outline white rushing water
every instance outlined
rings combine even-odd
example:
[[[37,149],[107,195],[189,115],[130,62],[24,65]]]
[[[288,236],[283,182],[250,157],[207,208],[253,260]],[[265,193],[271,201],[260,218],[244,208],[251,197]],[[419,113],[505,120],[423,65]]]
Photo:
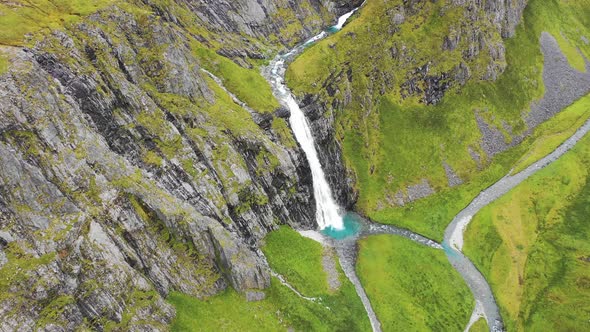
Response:
[[[299,53],[306,47],[324,38],[329,35],[326,31],[322,32],[306,41],[286,54],[277,56],[271,63],[269,67],[270,71],[266,75],[272,86],[275,94],[279,101],[290,110],[290,124],[295,136],[306,156],[309,163],[312,174],[314,194],[316,202],[316,221],[321,230],[329,227],[340,230],[344,228],[342,215],[339,207],[333,198],[331,189],[327,181],[316,150],[314,140],[310,126],[304,114],[283,81],[285,70],[285,61],[290,58]],[[346,22],[358,8],[355,9],[341,16],[335,26],[331,27],[332,31],[340,30]]]
[[[282,57],[275,59],[271,65],[271,79],[275,92],[281,103],[288,107],[291,113],[289,120],[296,139],[299,143],[307,158],[312,174],[314,194],[316,202],[316,220],[320,229],[324,229],[328,227],[339,229],[343,229],[343,218],[339,211],[339,207],[336,203],[332,195],[331,189],[325,177],[317,152],[315,148],[314,139],[307,119],[292,95],[283,82],[282,78],[285,70],[284,65],[285,61]]]
[[[358,9],[359,8],[363,6],[365,2],[363,2],[360,6],[345,14],[339,18],[337,24],[331,28],[338,30],[342,29],[342,28],[347,21]]]
[[[339,208],[333,198],[330,187],[326,179],[318,157],[310,127],[306,118],[291,94],[289,93],[285,101],[291,112],[290,121],[292,129],[296,137],[307,157],[312,173],[314,193],[316,202],[316,214],[317,222],[320,228],[332,227],[336,229],[343,229],[343,217],[339,212]]]

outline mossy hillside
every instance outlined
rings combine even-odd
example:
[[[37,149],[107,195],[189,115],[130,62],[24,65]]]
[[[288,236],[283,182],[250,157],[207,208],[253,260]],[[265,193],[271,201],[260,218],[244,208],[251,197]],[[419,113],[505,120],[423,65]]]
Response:
[[[452,22],[459,22],[463,14],[444,2],[427,3],[419,15],[410,17],[390,35],[391,24],[387,15],[381,15],[400,3],[369,1],[357,17],[340,32],[311,47],[290,65],[287,75],[288,82],[297,95],[318,94],[327,104],[334,104],[332,100],[341,100],[344,93],[351,93],[351,103],[337,110],[337,137],[342,143],[347,166],[355,171],[358,181],[356,185],[360,193],[356,208],[377,221],[402,225],[436,238],[442,238],[442,231],[455,213],[465,206],[478,192],[508,172],[534,142],[528,139],[523,145],[489,160],[480,148],[481,137],[475,117],[476,112],[510,138],[502,123],[510,125],[515,135],[525,130],[522,114],[527,112],[531,102],[544,94],[542,78],[543,58],[538,40],[542,31],[548,31],[553,35],[566,35],[558,41],[571,63],[579,62],[581,55],[567,50],[578,47],[585,56],[590,50],[580,37],[590,35],[585,14],[587,0],[566,2],[531,0],[525,11],[523,20],[514,38],[505,40],[507,69],[495,82],[481,81],[482,72],[478,72],[489,60],[484,52],[470,62],[471,78],[463,88],[452,87],[439,104],[426,106],[414,97],[402,98],[403,85],[414,66],[429,63],[431,74],[447,72],[461,61],[461,56],[441,49],[443,38],[456,29]],[[407,187],[419,183],[425,178],[436,191],[445,195],[430,198],[428,203],[418,202],[401,207],[396,206],[393,197],[400,192],[405,193]],[[457,188],[449,189],[443,162],[448,163],[466,184]],[[333,87],[336,92],[331,98],[318,82],[333,82]],[[481,156],[481,168],[471,155],[470,150]],[[490,34],[489,27],[479,21],[482,26],[473,28]],[[392,47],[404,56],[392,57]],[[351,82],[341,82],[346,75],[351,76]],[[459,43],[459,53],[464,45]]]
[[[293,46],[297,43],[301,42],[305,37],[302,32],[314,26],[318,26],[322,28],[332,19],[332,16],[325,7],[321,8],[320,12],[314,11],[310,0],[302,0],[299,5],[302,13],[301,15],[294,11],[287,1],[276,1],[277,11],[272,15],[272,19],[280,24],[281,28],[277,32],[272,34],[269,38],[272,42],[280,42],[285,44],[289,47]],[[302,22],[297,16],[299,15],[304,18]]]
[[[405,238],[388,235],[380,235],[366,238],[360,241],[357,268],[357,272],[371,302],[384,331],[401,331],[405,330],[418,331],[452,331],[463,330],[468,322],[474,306],[474,302],[469,289],[460,276],[449,263],[443,251],[423,246]]]
[[[181,45],[158,45],[153,35],[153,23],[167,27],[167,32],[186,38],[189,47],[199,45],[198,49],[194,48],[195,63],[199,63],[222,78],[227,87],[252,107],[263,113],[273,112],[279,105],[272,93],[270,87],[260,74],[257,67],[247,69],[216,53],[221,44],[212,43],[205,47],[197,42],[194,35],[200,28],[197,20],[183,4],[172,1],[156,1],[148,6],[140,2],[120,3],[101,11],[99,6],[97,15],[85,20],[86,24],[105,31],[113,43],[125,43],[134,48],[138,45],[146,45],[137,49],[137,56],[122,55],[128,66],[138,66],[143,70],[140,86],[162,109],[145,110],[135,116],[136,123],[129,123],[129,117],[121,110],[115,111],[115,116],[130,129],[146,128],[158,147],[142,148],[141,159],[151,168],[161,168],[168,164],[163,161],[178,158],[187,173],[197,181],[202,181],[204,177],[203,170],[195,169],[191,155],[190,141],[185,140],[169,121],[168,112],[179,117],[187,117],[202,124],[197,128],[192,128],[185,134],[200,144],[206,139],[224,147],[236,137],[255,140],[263,140],[268,147],[261,147],[262,156],[271,156],[267,158],[260,158],[260,169],[274,170],[279,162],[273,155],[276,147],[254,123],[250,114],[234,103],[225,92],[204,73],[206,84],[215,94],[214,100],[194,99],[184,96],[162,92],[161,82],[165,82],[170,69],[164,56],[166,47],[181,47]],[[62,29],[73,38],[75,46],[80,49],[92,48],[95,59],[94,66],[80,67],[80,63],[54,38],[47,36],[48,31],[41,31],[34,38],[43,39],[43,50],[55,55],[59,59],[82,71],[79,75],[97,75],[101,72],[110,74],[119,72],[117,62],[107,44],[96,41],[77,25],[62,21],[63,25],[51,28]],[[245,184],[236,183],[227,161],[232,159],[245,169],[243,158],[233,149],[214,150],[213,158],[219,161],[216,166],[227,169],[225,180],[228,195],[238,194]],[[180,20],[183,25],[168,24],[152,11],[162,6]],[[292,134],[286,125],[282,126],[277,118],[274,123],[281,141],[294,146]],[[135,20],[137,28],[136,34],[121,34],[121,22],[130,19]],[[104,75],[106,86],[120,87],[117,76]],[[222,210],[225,203],[223,197],[208,197]],[[113,18],[109,12],[113,10],[122,14]],[[43,6],[37,6],[34,10],[43,11]],[[103,93],[104,85],[96,88]]]
[[[489,282],[496,297],[508,329],[515,331],[541,330],[566,331],[582,331],[588,328],[587,314],[590,310],[588,303],[590,297],[588,259],[590,233],[587,226],[590,191],[590,175],[587,166],[590,161],[590,137],[586,136],[568,153],[515,188],[506,195],[484,209],[474,217],[466,232],[464,251],[474,262]]]
[[[233,37],[224,44],[216,42],[216,38],[196,19],[196,15],[183,5],[173,1],[157,1],[151,4],[153,7],[134,1],[128,3],[116,0],[71,1],[51,0],[35,0],[0,4],[0,44],[19,46],[33,44],[35,40],[40,39],[52,30],[58,30],[71,29],[77,23],[81,22],[84,17],[106,8],[125,11],[134,14],[139,22],[156,19],[154,9],[159,8],[176,16],[184,25],[177,30],[188,36],[209,36],[210,41],[207,48],[192,38],[196,54],[204,67],[213,72],[224,80],[228,89],[234,93],[253,108],[263,113],[274,111],[279,105],[273,95],[269,85],[260,73],[259,67],[247,68],[240,66],[231,60],[215,53],[223,46],[227,47],[236,42],[236,48],[240,47],[234,39],[238,37],[243,41],[256,42],[250,38],[246,38],[242,36]],[[152,47],[138,54],[138,61],[153,63],[159,60],[158,53],[163,53]],[[0,72],[5,72],[7,64],[5,60],[0,58]],[[257,42],[262,47],[269,47]]]
[[[0,44],[16,46],[22,46],[27,44],[26,36],[40,32],[46,32],[53,29],[62,29],[64,25],[79,22],[81,18],[93,13],[114,3],[117,0],[76,0],[72,1],[66,0],[29,0],[25,1],[4,2],[0,4]]]
[[[159,77],[167,73],[157,72],[146,72],[148,83],[141,84],[141,88],[155,101],[159,108],[142,111],[135,116],[135,121],[125,126],[129,129],[146,130],[156,145],[157,149],[147,148],[142,152],[142,160],[151,167],[159,168],[165,165],[164,160],[178,159],[187,173],[197,181],[203,181],[205,175],[203,170],[194,169],[192,157],[192,144],[196,144],[202,150],[210,149],[208,145],[218,145],[220,149],[214,149],[211,156],[214,167],[221,172],[221,178],[228,195],[236,194],[251,184],[247,183],[237,183],[231,168],[232,163],[237,164],[244,169],[248,169],[244,159],[232,145],[236,138],[261,142],[261,151],[270,157],[259,160],[261,168],[272,171],[277,167],[278,161],[269,151],[280,148],[268,138],[264,132],[253,122],[250,114],[234,102],[220,86],[208,76],[204,74],[204,80],[207,87],[213,94],[213,98],[209,100],[204,98],[190,98],[186,96],[163,92],[156,86],[152,84]],[[149,59],[143,66],[148,68],[153,67],[148,63],[167,63],[162,56],[162,47],[156,47],[145,52],[142,58]],[[108,51],[99,48],[96,54],[98,66],[109,72],[116,69],[108,68],[111,61]],[[192,123],[182,135],[170,120],[170,115]],[[226,205],[223,197],[207,197],[221,209]],[[120,112],[114,112],[121,122],[129,122],[128,116]],[[246,71],[229,60],[218,56],[236,67]],[[104,29],[110,29],[103,24],[94,22]],[[275,110],[273,106],[265,111]],[[270,87],[266,87],[270,95]],[[218,185],[211,182],[212,187]],[[260,80],[264,79],[258,74]],[[154,66],[159,68],[164,66]]]
[[[273,94],[269,84],[262,76],[258,67],[251,69],[245,68],[240,66],[231,60],[219,55],[213,50],[205,47],[200,43],[196,41],[192,44],[193,53],[200,61],[202,66],[206,69],[222,79],[225,87],[236,95],[241,100],[257,111],[264,113],[269,113],[274,111],[280,106]]]
[[[168,299],[176,307],[177,315],[172,327],[172,331],[240,330],[245,331],[287,330],[293,328],[298,331],[370,331],[371,327],[362,304],[356,294],[354,287],[345,277],[342,271],[338,270],[341,287],[336,291],[329,291],[321,261],[324,250],[320,244],[303,237],[290,228],[283,227],[265,237],[266,244],[263,249],[273,270],[283,275],[293,287],[307,296],[319,297],[319,301],[313,302],[301,298],[273,277],[270,288],[264,290],[266,299],[256,302],[247,302],[245,296],[230,289],[221,294],[202,301],[177,293],[172,293]]]
[[[51,264],[56,258],[55,253],[45,255],[38,257],[26,252],[16,243],[9,243],[3,250],[8,262],[3,265],[0,269],[0,300],[4,300],[8,298],[20,296],[25,294],[16,294],[11,291],[11,288],[17,289],[14,284],[25,285],[34,277],[35,270],[45,265]]]
[[[372,217],[379,221],[392,223],[415,230],[437,240],[442,240],[444,230],[451,219],[483,189],[491,185],[510,172],[514,174],[530,165],[546,155],[568,138],[590,117],[590,96],[585,96],[552,118],[535,129],[532,133],[523,143],[496,156],[491,164],[479,173],[470,181],[456,188],[445,188],[434,195],[407,205],[402,208],[386,209],[373,213]]]

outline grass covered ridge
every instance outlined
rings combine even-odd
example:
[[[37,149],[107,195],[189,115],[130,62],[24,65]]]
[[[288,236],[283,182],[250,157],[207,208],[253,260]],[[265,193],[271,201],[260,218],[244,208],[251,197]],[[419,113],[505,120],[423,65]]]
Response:
[[[521,184],[506,195],[484,209],[475,216],[466,232],[464,251],[474,262],[490,282],[509,331],[582,331],[590,328],[588,317],[590,313],[590,232],[588,226],[590,211],[590,174],[587,166],[590,162],[590,136],[586,136],[569,152],[560,159]]]
[[[360,195],[356,208],[375,221],[400,225],[437,239],[442,238],[442,232],[452,217],[470,201],[478,192],[504,175],[519,161],[530,162],[522,159],[535,140],[527,140],[520,146],[489,160],[480,147],[481,136],[475,117],[476,111],[487,122],[508,134],[501,123],[509,124],[517,134],[526,129],[521,115],[528,111],[530,103],[544,94],[542,77],[543,59],[538,39],[543,30],[555,36],[571,64],[578,68],[583,54],[589,57],[590,47],[580,37],[590,35],[590,2],[586,0],[562,2],[554,0],[530,0],[515,37],[505,40],[507,69],[495,82],[479,80],[489,61],[484,52],[470,63],[472,79],[462,88],[451,88],[440,103],[428,107],[413,97],[401,99],[402,85],[412,74],[413,68],[429,63],[431,75],[450,71],[460,62],[463,43],[453,52],[440,50],[444,37],[453,33],[463,16],[462,9],[455,8],[446,1],[427,2],[416,16],[406,15],[406,21],[391,35],[392,25],[387,14],[402,2],[368,1],[358,16],[340,32],[313,46],[299,57],[286,72],[289,85],[299,95],[316,94],[329,105],[334,99],[342,101],[348,92],[351,96],[349,104],[336,111],[337,137],[342,143],[346,164],[355,172]],[[438,195],[400,207],[394,198],[398,195],[407,195],[407,187],[420,183],[425,178]],[[466,184],[450,189],[443,163],[448,163]],[[329,81],[337,77],[334,97],[329,96],[319,83]],[[478,22],[477,30],[497,41],[486,24]],[[481,156],[481,166],[472,156],[472,151]],[[560,137],[542,139],[560,141]],[[391,54],[396,50],[397,58]]]
[[[378,317],[384,331],[454,331],[463,330],[467,323],[474,307],[474,303],[471,293],[459,274],[450,265],[443,251],[425,247],[405,238],[388,235],[380,235],[366,238],[360,241],[357,272]]]
[[[117,0],[20,0],[18,1],[7,1],[0,3],[0,44],[16,46],[23,46],[25,43],[25,35],[62,28],[66,24],[74,23],[79,21],[81,17],[91,14],[114,3]]]
[[[257,111],[264,113],[269,113],[274,111],[280,106],[273,94],[269,84],[260,73],[259,68],[248,69],[240,66],[231,60],[217,54],[214,50],[204,47],[200,43],[195,41],[192,46],[195,55],[200,61],[203,67],[222,79],[225,87],[232,92],[241,100]]]
[[[355,291],[354,287],[345,277],[338,266],[339,279],[343,285],[336,291],[329,291],[321,261],[324,249],[319,243],[303,237],[289,227],[283,227],[269,234],[265,240],[266,244],[263,249],[273,270],[283,275],[293,287],[305,295],[320,298],[319,302],[312,302],[301,298],[273,277],[271,281],[271,287],[265,290],[266,298],[258,302],[247,302],[245,296],[230,289],[221,294],[203,301],[178,293],[172,293],[168,299],[176,307],[177,316],[172,326],[172,331],[211,331],[215,330],[236,331],[283,331],[293,328],[297,331],[370,331],[371,327],[363,306]]]

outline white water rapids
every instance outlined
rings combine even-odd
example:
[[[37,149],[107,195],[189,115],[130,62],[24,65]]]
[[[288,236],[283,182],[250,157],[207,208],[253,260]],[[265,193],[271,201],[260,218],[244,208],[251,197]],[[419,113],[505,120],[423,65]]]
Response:
[[[327,181],[318,156],[310,126],[307,119],[289,90],[286,86],[283,80],[285,71],[285,61],[301,52],[306,47],[324,38],[329,35],[326,31],[322,32],[303,43],[284,55],[277,56],[269,65],[270,72],[266,75],[272,86],[277,99],[290,110],[290,124],[295,136],[306,156],[309,163],[312,174],[314,194],[316,202],[316,220],[320,229],[331,228],[339,230],[344,228],[342,215],[339,207],[333,198],[331,189]],[[345,23],[357,9],[355,9],[340,17],[337,24],[331,27],[331,31],[337,31],[341,29]]]
[[[285,59],[282,57],[276,59],[271,65],[272,81],[279,101],[289,108],[291,114],[289,120],[296,139],[299,143],[307,158],[312,174],[314,194],[316,202],[316,220],[320,229],[324,229],[328,227],[339,229],[343,229],[343,218],[339,211],[339,208],[334,199],[329,185],[326,179],[316,150],[313,136],[307,119],[292,95],[285,85],[282,81]]]

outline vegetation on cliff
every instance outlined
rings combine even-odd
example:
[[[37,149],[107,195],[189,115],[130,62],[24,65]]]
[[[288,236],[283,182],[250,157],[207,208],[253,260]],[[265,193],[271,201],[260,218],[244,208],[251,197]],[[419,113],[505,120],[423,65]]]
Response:
[[[266,263],[253,249],[266,234],[280,224],[312,225],[311,184],[305,177],[306,163],[284,119],[274,113],[280,107],[259,70],[266,56],[304,38],[333,20],[337,9],[315,1],[271,1],[213,2],[203,6],[184,0],[106,1],[17,0],[0,2],[0,164],[0,289],[0,323],[3,329],[30,330],[48,328],[77,329],[166,329],[176,312],[164,299],[172,291],[204,299],[232,287],[238,292],[272,286]],[[205,69],[220,77],[220,84],[200,69]],[[231,94],[248,104],[248,109],[233,101]]]

